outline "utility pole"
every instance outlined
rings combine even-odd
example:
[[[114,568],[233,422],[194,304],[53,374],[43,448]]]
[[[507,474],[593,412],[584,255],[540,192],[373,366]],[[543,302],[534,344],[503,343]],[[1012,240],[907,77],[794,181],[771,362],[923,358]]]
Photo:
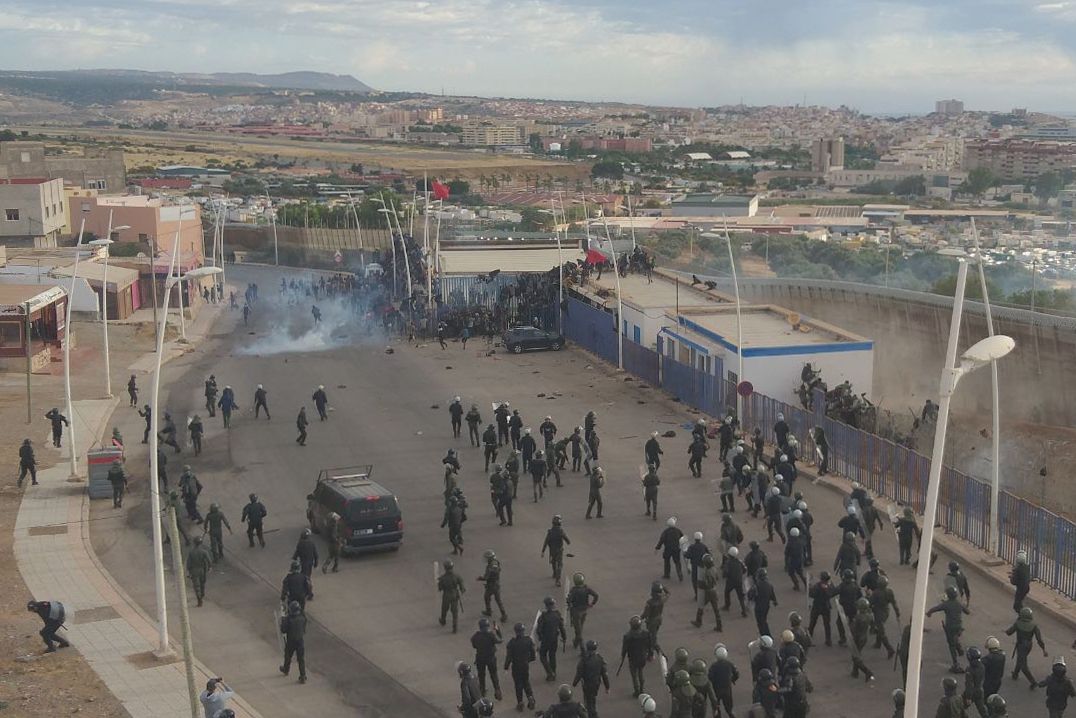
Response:
[[[150,237],[151,247],[151,287],[153,310],[153,319],[156,333],[158,325],[158,310],[157,283],[155,269],[155,263],[157,251],[156,236]]]
[[[26,365],[26,388],[27,410],[27,424],[32,424],[31,379],[31,373],[32,365],[31,306],[29,301],[24,303],[25,321],[24,327],[25,337]]]
[[[169,501],[167,516],[172,551],[173,571],[175,576],[179,601],[184,658],[187,686],[192,718],[199,718],[199,694],[195,682],[193,646],[185,580],[186,579],[175,508]]]

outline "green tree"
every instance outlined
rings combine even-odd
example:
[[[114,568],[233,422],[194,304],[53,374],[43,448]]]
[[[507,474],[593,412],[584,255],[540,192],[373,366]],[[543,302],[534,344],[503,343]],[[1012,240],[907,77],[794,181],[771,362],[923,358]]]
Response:
[[[539,133],[531,133],[529,136],[529,145],[532,152],[536,153],[540,153],[543,148],[541,137]]]
[[[457,178],[448,182],[448,188],[451,196],[455,196],[466,195],[470,193],[470,186],[468,182]]]
[[[896,182],[893,189],[894,194],[905,196],[924,196],[926,193],[926,181],[924,175],[917,175],[904,178]]]
[[[591,169],[591,174],[592,178],[624,179],[624,171],[622,166],[619,162],[609,161],[599,161],[594,164]]]
[[[997,184],[998,178],[987,168],[975,168],[970,171],[967,179],[961,187],[961,191],[969,193],[977,197],[981,197],[984,192]]]
[[[931,293],[947,296],[955,296],[957,278],[956,274],[951,274],[936,281],[931,288]],[[965,298],[980,300],[982,299],[982,291],[981,284],[976,278],[972,277],[967,282],[965,288]],[[1001,296],[998,289],[991,280],[987,277],[987,289],[990,296],[995,297]]]
[[[1038,176],[1035,181],[1034,189],[1034,193],[1040,200],[1044,204],[1050,199],[1057,196],[1062,187],[1061,178],[1056,172],[1049,171]]]

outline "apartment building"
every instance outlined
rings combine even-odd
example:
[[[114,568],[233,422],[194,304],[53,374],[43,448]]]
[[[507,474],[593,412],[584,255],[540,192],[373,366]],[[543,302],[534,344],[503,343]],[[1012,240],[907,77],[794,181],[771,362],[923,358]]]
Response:
[[[187,262],[199,267],[203,260],[203,234],[200,205],[166,205],[162,199],[145,196],[87,196],[72,198],[70,205],[71,225],[75,232],[84,216],[86,223],[86,230],[101,238],[108,234],[110,217],[112,227],[126,227],[120,230],[114,230],[111,237],[114,241],[144,244],[142,250],[149,256],[151,241],[155,241],[159,252],[171,254],[178,231],[179,241],[179,255]]]
[[[0,179],[0,243],[16,246],[43,247],[56,247],[60,236],[65,233],[68,223],[63,183],[62,179],[24,178]]]
[[[991,140],[982,139],[966,141],[964,163],[966,171],[984,167],[1003,180],[1031,180],[1047,172],[1059,172],[1066,169],[1076,169],[1076,142],[1023,140],[1017,139]]]
[[[844,140],[841,136],[836,138],[825,138],[815,140],[812,145],[812,170],[816,172],[825,172],[842,169],[844,165]]]
[[[519,127],[509,124],[502,124],[489,121],[474,121],[464,124],[461,140],[464,145],[485,146],[519,145],[524,143],[525,139]]]

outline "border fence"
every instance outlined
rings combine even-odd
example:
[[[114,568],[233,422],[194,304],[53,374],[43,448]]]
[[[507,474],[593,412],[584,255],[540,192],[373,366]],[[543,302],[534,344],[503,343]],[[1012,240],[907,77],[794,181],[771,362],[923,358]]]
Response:
[[[829,443],[831,469],[883,496],[923,513],[931,460],[913,450],[824,415],[824,395],[815,396],[813,412],[756,393],[744,401],[743,428],[751,430],[758,426],[769,443],[775,443],[773,428],[778,413],[782,414],[807,455],[817,452],[809,429],[821,425]],[[1034,579],[1076,600],[1076,523],[1003,490],[999,499],[1000,557],[1011,564],[1020,549],[1027,552]],[[656,388],[662,388],[685,404],[713,416],[722,416],[736,405],[735,387],[726,378],[720,361],[711,374],[644,347],[626,336],[622,337],[624,369]],[[990,484],[944,466],[939,496],[938,520],[945,531],[981,548],[989,546]],[[618,361],[616,316],[571,297],[562,311],[565,337],[614,366]]]

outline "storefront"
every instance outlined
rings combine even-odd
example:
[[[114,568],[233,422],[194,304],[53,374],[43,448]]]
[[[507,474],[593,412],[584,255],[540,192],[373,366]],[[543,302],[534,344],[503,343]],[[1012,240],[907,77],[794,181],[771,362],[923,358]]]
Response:
[[[58,353],[65,338],[65,316],[67,296],[63,288],[35,285],[1,284],[0,289],[0,369],[7,371],[25,371],[26,357],[30,357],[32,371],[46,371],[54,353]]]

